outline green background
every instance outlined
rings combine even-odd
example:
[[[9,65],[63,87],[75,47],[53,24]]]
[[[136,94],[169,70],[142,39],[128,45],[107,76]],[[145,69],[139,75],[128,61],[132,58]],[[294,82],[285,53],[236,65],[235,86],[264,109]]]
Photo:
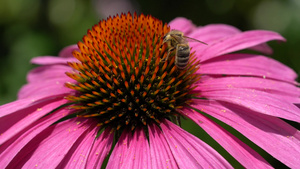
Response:
[[[0,0],[0,35],[1,41],[0,47],[1,51],[0,72],[0,105],[15,100],[18,89],[26,82],[25,75],[33,66],[29,64],[29,60],[36,56],[51,55],[55,56],[64,47],[68,45],[77,43],[89,29],[101,19],[105,19],[109,15],[113,15],[120,12],[135,11],[139,13],[150,14],[166,22],[180,16],[190,19],[197,25],[204,25],[212,23],[223,23],[235,26],[243,31],[253,29],[264,29],[276,31],[283,35],[287,39],[287,43],[270,43],[274,50],[272,57],[291,67],[299,74],[300,70],[300,6],[300,0],[201,0],[188,0],[183,2],[178,0],[167,1],[155,0],[148,1],[138,0],[99,0],[97,1],[77,0]]]
[[[81,0],[0,0],[0,47],[1,51],[0,72],[0,103],[1,105],[15,100],[18,91],[21,86],[26,83],[26,73],[35,66],[29,64],[30,59],[36,56],[51,55],[55,56],[64,47],[78,42],[86,32],[90,28],[101,19],[105,19],[109,15],[113,15],[120,12],[135,11],[138,13],[150,14],[155,17],[167,22],[179,16],[182,16],[192,20],[197,25],[204,25],[212,23],[223,23],[232,25],[244,31],[254,29],[264,29],[276,31],[283,35],[287,39],[287,43],[281,43],[271,42],[270,45],[274,48],[274,53],[271,57],[289,66],[299,74],[300,70],[300,5],[300,0],[188,0],[184,1],[180,0],[165,1],[157,0],[146,1],[140,0],[95,0],[93,1]],[[199,127],[189,125],[186,127],[195,130],[189,130],[194,134],[200,136],[205,133],[199,133]],[[272,164],[276,166],[280,164],[267,157]],[[205,141],[212,142],[210,139]]]

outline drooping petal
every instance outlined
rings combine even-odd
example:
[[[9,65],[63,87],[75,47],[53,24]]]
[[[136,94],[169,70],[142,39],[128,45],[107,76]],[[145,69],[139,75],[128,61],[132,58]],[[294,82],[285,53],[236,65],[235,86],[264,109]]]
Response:
[[[67,77],[65,74],[65,72],[71,72],[72,70],[69,66],[65,65],[46,65],[48,66],[44,66],[38,67],[30,71],[27,76],[27,81],[30,83],[34,82],[38,82],[48,80],[53,80],[58,79],[65,78],[66,82],[71,80],[71,78]]]
[[[143,129],[139,128],[138,127],[135,131],[133,136],[131,136],[131,132],[129,131],[123,131],[123,132],[114,149],[111,155],[107,165],[107,168],[114,169],[125,168],[123,169],[132,168],[151,168],[150,156],[149,145],[145,134]]]
[[[37,99],[38,98],[34,98],[30,99],[25,99],[17,100],[13,102],[8,103],[0,106],[0,120],[4,117],[13,113],[19,111],[23,109],[25,109],[30,105],[34,103]],[[0,123],[1,126],[0,129],[2,129],[4,124],[6,123]]]
[[[24,85],[21,89],[18,94],[18,99],[24,99],[34,97],[48,96],[52,96],[54,97],[58,95],[67,95],[73,91],[72,89],[65,87],[65,79],[67,78],[62,78],[60,79],[48,80],[43,82],[39,82],[31,83]]]
[[[95,127],[91,121],[87,120],[84,121],[76,118],[77,119],[73,119],[58,123],[49,127],[38,135],[27,144],[17,156],[13,159],[8,168],[32,168],[36,167],[45,168],[55,168],[59,165],[62,160],[68,153],[81,137],[91,130],[91,128]]]
[[[193,49],[195,51],[200,53],[205,49],[210,46],[223,41],[230,38],[230,37],[240,33],[242,32],[238,29],[232,26],[223,24],[212,24],[201,27],[200,27],[195,30],[188,35],[188,36],[199,40],[204,42],[208,44],[208,46],[197,44],[199,43],[190,43],[190,45]],[[261,44],[251,47],[249,49],[264,53],[265,54],[272,54],[272,48],[270,47],[265,43],[261,43]]]
[[[80,51],[76,43],[75,45],[71,45],[66,47],[60,51],[59,55],[58,56],[60,57],[54,56],[44,56],[36,57],[31,60],[31,63],[40,65],[44,65],[61,64],[67,64],[67,62],[79,61],[75,59],[72,53],[75,50]]]
[[[195,104],[191,106],[214,117],[234,128],[253,142],[259,146],[274,157],[282,162],[291,168],[295,168],[299,167],[300,145],[300,132],[285,122],[278,118],[270,116],[263,114],[257,113],[243,107],[229,103],[223,102],[218,102],[210,100],[194,100]]]
[[[61,57],[49,56],[43,56],[39,57],[36,57],[31,60],[31,63],[41,65],[49,65],[62,64],[67,65],[67,62],[74,62],[79,61],[76,58],[72,57],[65,58]]]
[[[275,32],[269,31],[259,30],[256,30],[252,31],[248,31],[232,36],[231,37],[217,43],[210,45],[209,47],[202,51],[197,53],[202,61],[204,61],[226,54],[245,49],[247,49],[272,40],[278,40],[283,41],[285,40],[282,36]]]
[[[95,127],[88,132],[84,134],[80,137],[78,139],[73,145],[71,149],[69,151],[61,161],[57,168],[76,168],[80,169],[80,168],[84,169],[87,164],[87,158],[88,156],[95,139],[95,136],[97,132],[95,129],[99,129]]]
[[[14,104],[5,105],[0,107],[0,111],[3,112],[4,117],[3,115],[0,119],[0,126],[1,124],[0,131],[1,134],[0,139],[0,144],[1,144],[8,140],[39,119],[59,106],[64,104],[68,101],[60,97],[61,98],[57,97],[58,98],[53,97],[55,98],[47,99],[41,99],[34,102],[32,102],[28,101],[26,107],[21,107],[23,108],[9,110],[8,108],[13,105],[17,107],[19,106],[20,101],[13,102]]]
[[[74,144],[68,153],[62,161],[57,168],[83,168],[81,169],[88,168],[101,168],[102,162],[109,152],[113,141],[113,135],[108,133],[110,133],[110,130],[105,130],[97,140],[96,141],[96,136],[99,129],[98,127],[93,127],[92,130],[81,136]],[[94,146],[98,147],[97,148],[96,151]],[[90,154],[93,153],[95,154]]]
[[[296,106],[288,101],[275,97],[271,94],[252,89],[243,89],[231,89],[215,91],[202,91],[200,96],[207,98],[215,100],[223,101],[241,106],[246,108],[252,111],[259,113],[282,118],[293,121],[300,122],[300,109]]]
[[[111,155],[110,156],[107,166],[107,168],[116,169],[121,168],[122,164],[128,162],[124,160],[126,156],[127,156],[129,152],[128,149],[131,148],[129,147],[134,145],[130,145],[130,139],[131,141],[133,137],[130,131],[124,130],[118,141],[115,146]]]
[[[190,37],[204,42],[208,44],[208,46],[212,45],[221,41],[225,39],[235,35],[241,33],[241,31],[234,27],[229,25],[221,24],[211,24],[201,27],[199,27],[192,32],[188,35]],[[190,46],[196,49],[197,46],[201,47],[203,46],[196,43],[190,43]]]
[[[185,131],[171,122],[166,120],[159,124],[167,141],[174,157],[180,169],[181,168],[232,168],[230,164],[217,152],[212,148],[205,143],[200,140],[196,137]]]
[[[58,56],[60,57],[69,58],[73,58],[74,56],[72,54],[73,51],[75,50],[79,51],[78,45],[76,43],[75,45],[71,45],[66,47],[60,51]]]
[[[171,28],[172,29],[178,30],[182,31],[185,35],[187,35],[195,29],[196,27],[192,22],[192,21],[182,17],[179,17],[175,19],[170,22],[169,25]]]
[[[197,85],[198,86],[195,91],[196,92],[207,91],[213,91],[224,90],[240,88],[247,89],[252,89],[262,91],[268,93],[273,94],[273,97],[282,98],[280,99],[286,100],[292,103],[300,103],[300,88],[299,88],[292,84],[274,80],[261,78],[257,77],[239,77],[235,76],[227,77],[220,77],[216,78],[210,77],[205,77],[203,76],[200,81]]]
[[[249,49],[260,52],[264,54],[271,55],[273,52],[272,48],[265,43],[263,43],[256,46],[250,47]]]
[[[279,80],[295,83],[294,80],[298,75],[290,68],[277,61],[267,57],[259,55],[247,54],[228,54],[208,61],[206,62],[202,62],[200,68],[197,73],[201,74],[218,75],[235,75],[254,76]]]
[[[21,149],[25,146],[34,138],[40,133],[52,124],[66,115],[70,113],[70,111],[64,109],[57,112],[49,115],[36,121],[24,129],[9,140],[8,140],[2,144],[1,142],[0,151],[0,168],[6,168],[15,156],[23,150]]]
[[[183,114],[191,119],[196,123],[203,129],[216,141],[229,153],[246,168],[255,168],[259,169],[264,168],[271,168],[273,167],[268,164],[268,162],[263,159],[257,152],[252,149],[247,145],[227,131],[220,126],[216,123],[204,116],[200,114],[200,113],[190,109],[186,109],[182,111]]]
[[[103,133],[97,138],[93,144],[93,146],[89,154],[86,165],[86,168],[101,168],[101,166],[104,160],[109,153],[113,142],[114,134],[111,130],[110,128],[106,128]]]
[[[161,130],[154,124],[148,126],[150,145],[151,158],[152,168],[156,169],[165,168],[170,168],[174,169],[178,168],[178,167],[170,149],[170,148]]]

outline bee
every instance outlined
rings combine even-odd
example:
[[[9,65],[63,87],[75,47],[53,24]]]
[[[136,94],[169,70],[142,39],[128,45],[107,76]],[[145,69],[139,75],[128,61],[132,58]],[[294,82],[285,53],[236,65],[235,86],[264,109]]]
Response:
[[[166,34],[165,35],[163,38],[163,41],[161,46],[160,47],[160,51],[166,42],[168,51],[167,56],[166,58],[162,59],[163,62],[167,60],[171,52],[173,52],[175,49],[175,65],[180,69],[184,69],[187,65],[189,60],[190,54],[190,47],[188,41],[192,41],[199,42],[203,44],[207,45],[207,44],[201,41],[188,37],[184,36],[183,32],[176,30],[172,30]]]

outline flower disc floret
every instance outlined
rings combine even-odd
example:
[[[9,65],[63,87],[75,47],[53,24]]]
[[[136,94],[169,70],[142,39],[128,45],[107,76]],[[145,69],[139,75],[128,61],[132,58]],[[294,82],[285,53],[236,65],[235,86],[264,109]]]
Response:
[[[170,31],[168,25],[150,16],[140,15],[123,14],[103,20],[96,25],[84,36],[83,41],[78,43],[79,51],[74,51],[72,55],[79,60],[68,64],[75,70],[66,74],[78,83],[66,83],[67,87],[75,90],[74,94],[68,96],[67,99],[73,102],[72,108],[78,109],[77,116],[89,118],[97,118],[99,126],[111,126],[118,130],[127,126],[132,130],[139,126],[147,125],[152,122],[159,123],[162,118],[174,119],[179,116],[178,110],[188,103],[192,96],[191,92],[193,84],[199,79],[199,75],[194,74],[198,69],[198,63],[192,53],[190,61],[186,69],[180,71],[174,64],[174,52],[169,57],[170,59],[166,61],[161,60],[167,56],[166,46],[160,49],[163,40],[163,36]]]

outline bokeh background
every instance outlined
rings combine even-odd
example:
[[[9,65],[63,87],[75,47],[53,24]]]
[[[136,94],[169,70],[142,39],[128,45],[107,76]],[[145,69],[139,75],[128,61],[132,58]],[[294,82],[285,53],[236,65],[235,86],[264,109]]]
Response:
[[[139,0],[0,0],[0,62],[0,105],[7,103],[16,99],[17,92],[22,85],[26,83],[26,73],[35,66],[28,63],[30,59],[36,56],[51,55],[55,56],[64,47],[78,42],[88,30],[101,19],[105,19],[110,15],[123,12],[134,11],[138,13],[150,14],[166,22],[170,21],[176,17],[182,16],[192,20],[197,25],[204,25],[212,23],[223,23],[232,25],[244,31],[252,29],[263,29],[277,31],[287,39],[287,43],[281,43],[271,42],[270,44],[274,50],[274,54],[270,56],[289,66],[300,75],[300,0],[194,0],[168,0],[164,1],[160,0],[153,0],[149,1]],[[206,139],[204,132],[199,132],[199,127],[192,125],[187,125],[192,133],[202,138],[211,144],[221,152],[224,151],[219,147],[212,140]],[[267,158],[269,162],[278,167],[282,165],[261,150],[257,150]],[[225,156],[227,156],[237,168],[240,167],[225,151]],[[249,140],[242,138],[247,142]]]

